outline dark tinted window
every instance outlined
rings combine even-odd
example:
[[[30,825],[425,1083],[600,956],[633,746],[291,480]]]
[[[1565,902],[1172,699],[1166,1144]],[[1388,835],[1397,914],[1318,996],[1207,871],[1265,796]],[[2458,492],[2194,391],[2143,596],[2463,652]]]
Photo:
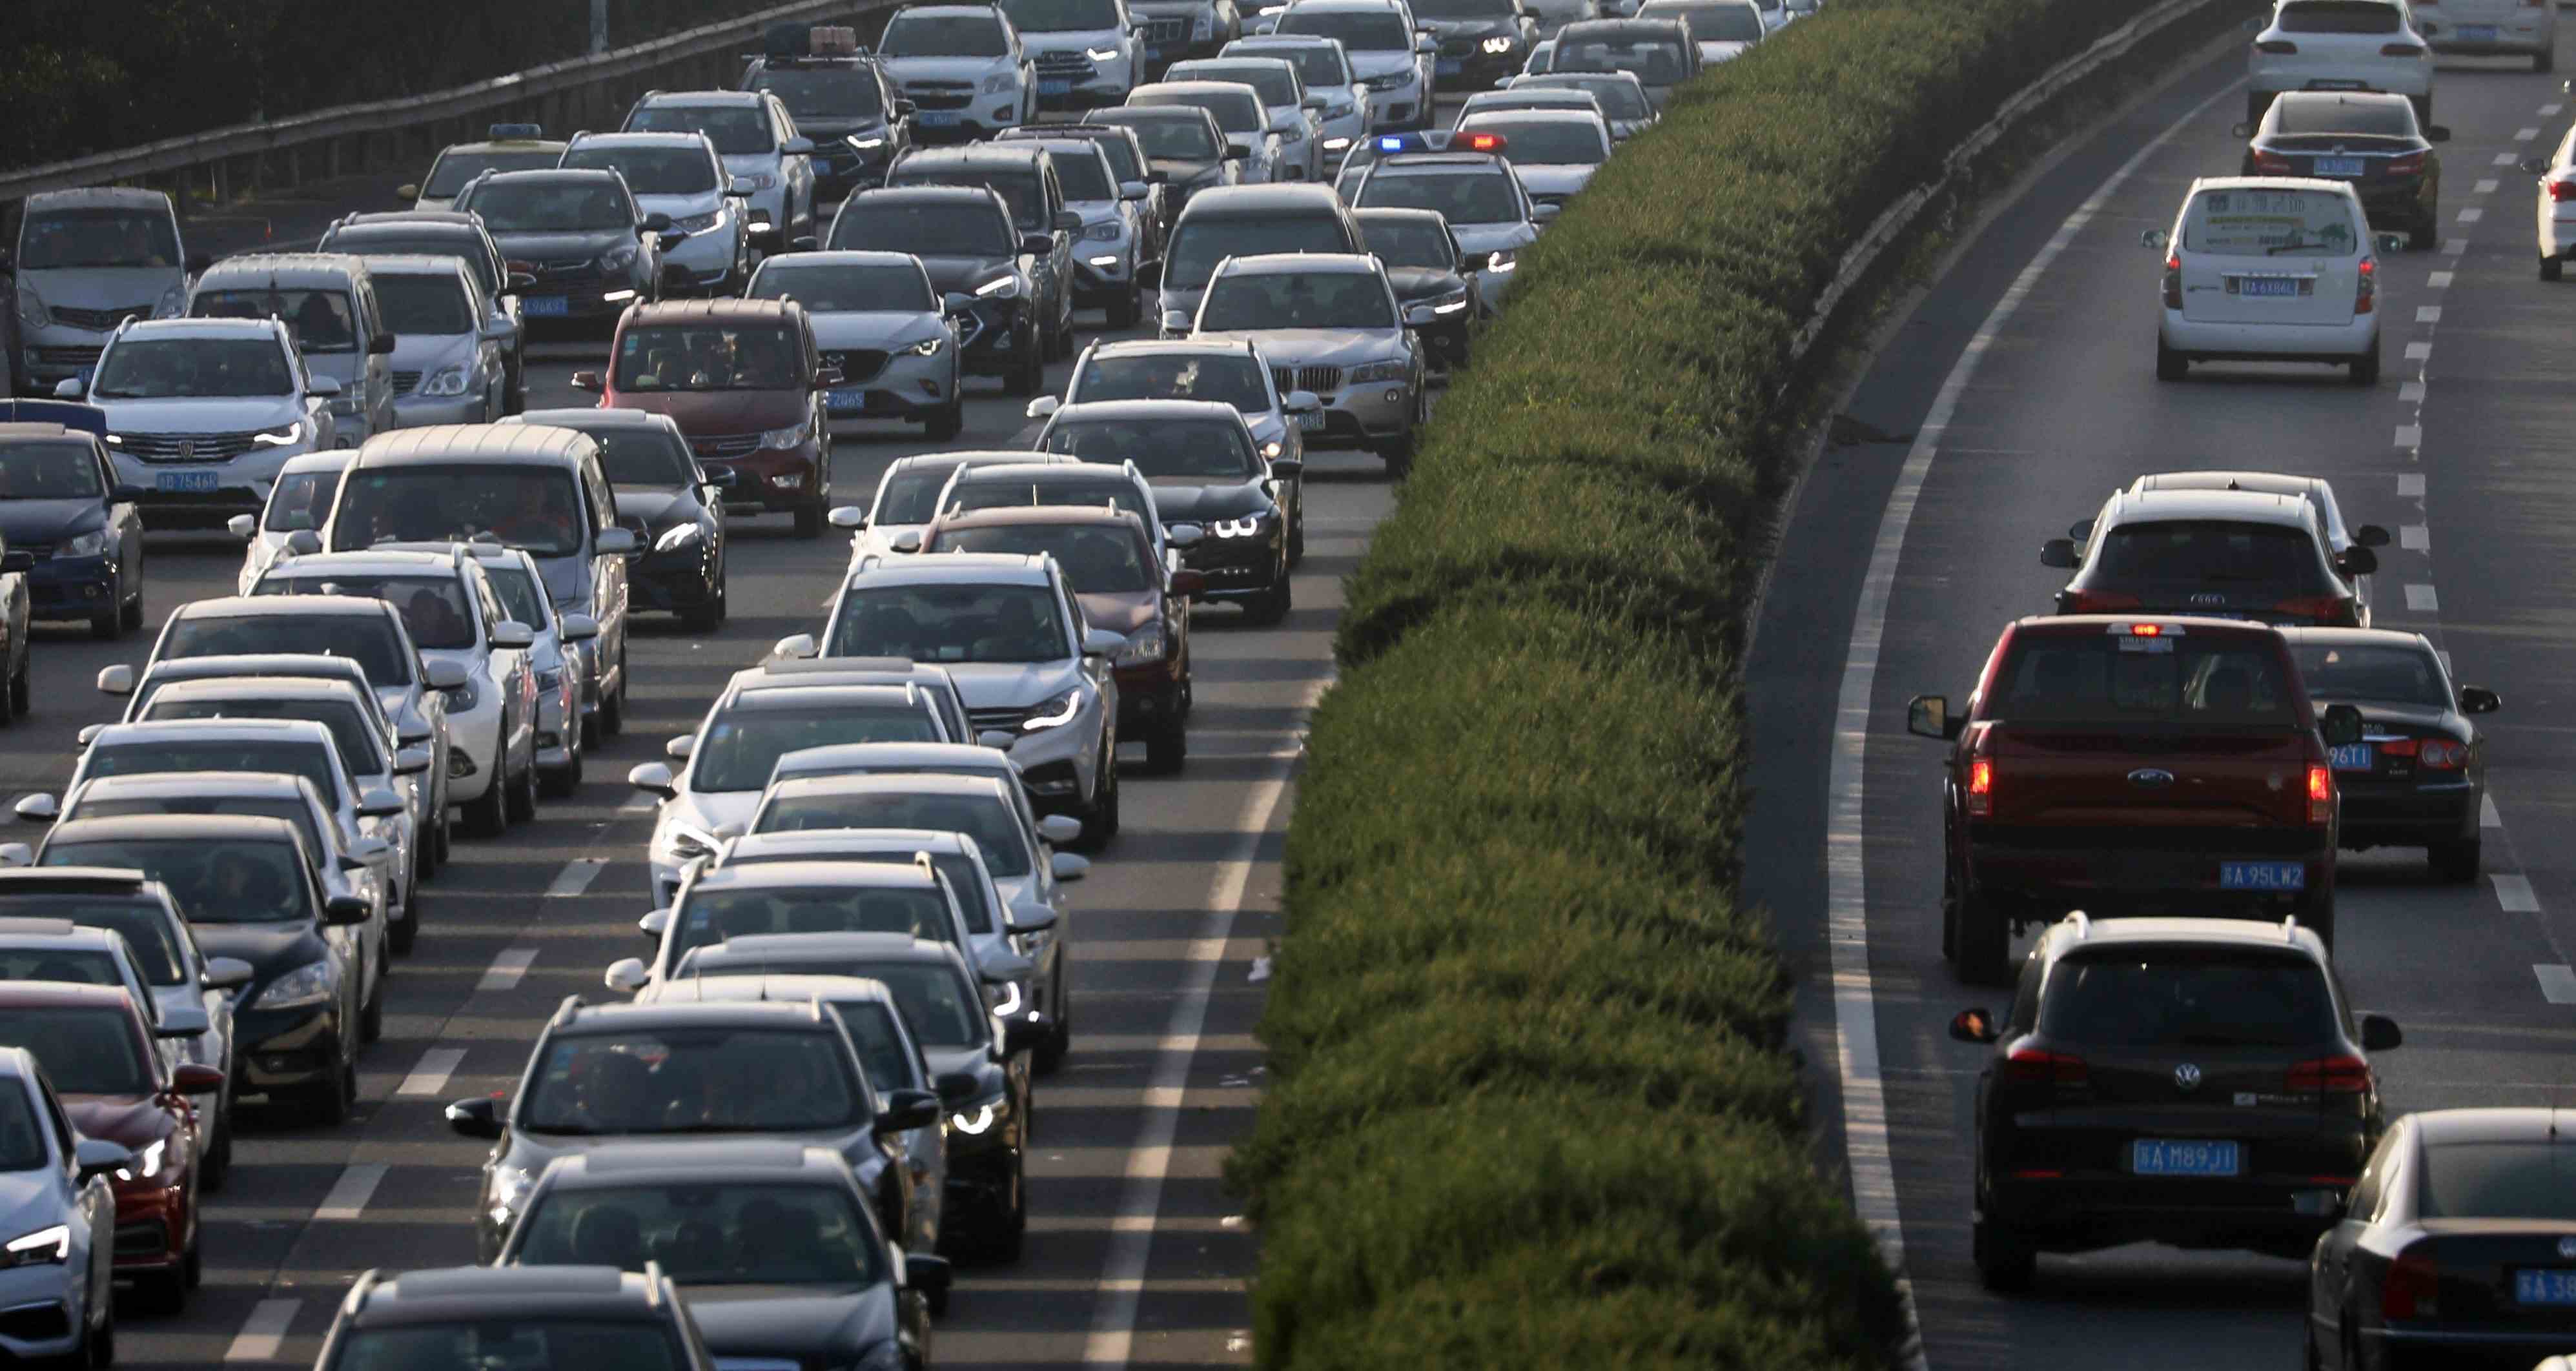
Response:
[[[561,149],[547,148],[511,151],[444,152],[437,159],[423,187],[422,195],[434,199],[453,199],[473,177],[486,170],[504,172],[547,169],[558,164]]]
[[[591,175],[486,183],[459,205],[482,217],[488,230],[494,234],[566,232],[598,233],[631,228],[636,220],[630,196],[614,181]]]
[[[1685,23],[1695,42],[1757,43],[1763,36],[1763,23],[1757,11],[1749,5],[1740,3],[1672,4],[1651,4],[1639,17],[1678,19]]]
[[[1184,74],[1177,71],[1168,77],[1173,80],[1214,80],[1238,82],[1253,87],[1264,105],[1278,107],[1297,103],[1296,77],[1289,71],[1264,65],[1220,63],[1203,68],[1194,66]]]
[[[28,216],[21,230],[18,269],[35,271],[103,267],[178,268],[182,261],[174,223],[167,211],[102,207],[98,208],[52,210]]]
[[[375,279],[380,316],[385,329],[397,335],[453,336],[471,332],[477,327],[466,288],[459,277],[407,273],[378,275]]]
[[[182,954],[169,923],[158,905],[143,899],[126,900],[69,894],[0,895],[0,917],[63,918],[83,927],[100,928],[122,934],[132,951],[137,969],[154,986],[176,985],[184,978]]]
[[[882,113],[878,83],[869,72],[853,68],[765,69],[751,77],[750,88],[775,93],[800,125],[809,120],[871,120]]]
[[[108,348],[94,379],[90,399],[228,398],[291,395],[296,389],[286,353],[272,339],[175,338],[129,338]]]
[[[2278,592],[2283,595],[2313,595],[2333,592],[2316,539],[2303,527],[2210,520],[2173,520],[2122,524],[2107,531],[2092,554],[2085,583],[2104,587],[2142,582],[2182,582],[2230,593]]]
[[[2106,1048],[2302,1047],[2335,1043],[2339,1038],[2337,1015],[2323,969],[2303,956],[2233,948],[2163,947],[2146,944],[2069,956],[2053,970],[2043,995],[2039,1032],[2057,1043]]]
[[[1286,60],[1296,66],[1301,79],[1310,90],[1346,86],[1349,81],[1342,56],[1322,45],[1303,44],[1292,46],[1247,46],[1242,49],[1240,55]]]
[[[926,523],[934,516],[937,495],[958,468],[952,464],[927,464],[889,473],[870,515],[871,527]]]
[[[265,512],[263,528],[269,531],[318,530],[326,521],[338,488],[340,473],[334,470],[290,473],[279,477]]]
[[[624,175],[631,192],[637,195],[702,195],[717,189],[717,165],[703,149],[684,147],[626,146],[576,147],[566,154],[562,165],[573,168],[618,170]]]
[[[154,1076],[145,1058],[142,1040],[130,1015],[121,1009],[57,1007],[0,1008],[0,1044],[29,1048],[59,1094],[131,1096],[149,1095],[154,1087]]]
[[[2455,1143],[2425,1146],[2417,1196],[2419,1218],[2518,1219],[2565,1222],[2576,1221],[2576,1137],[2562,1143],[2539,1140]]]
[[[1515,222],[1523,219],[1525,214],[1510,173],[1500,169],[1485,172],[1411,171],[1390,167],[1371,172],[1362,183],[1354,207],[1424,209],[1441,212],[1451,226]]]
[[[767,153],[776,147],[767,111],[751,104],[716,106],[665,105],[639,108],[631,115],[624,132],[702,132],[708,135],[720,155],[728,156]]]
[[[1393,303],[1379,277],[1351,272],[1236,272],[1209,287],[1197,325],[1208,332],[1302,329],[1331,330],[1392,330],[1400,327]]]
[[[891,186],[940,186],[989,187],[1000,194],[1008,206],[1013,222],[1024,232],[1047,232],[1041,183],[1035,173],[977,169],[937,170],[904,170],[889,182]]]
[[[1002,8],[1022,32],[1093,31],[1115,29],[1120,19],[1114,0],[1004,0]]]
[[[1140,117],[1131,119],[1103,116],[1099,122],[1125,125],[1136,132],[1149,157],[1185,160],[1212,160],[1220,154],[1219,134],[1207,124],[1195,119]]]
[[[2412,138],[2419,132],[2411,104],[2399,99],[2359,101],[2336,98],[2305,98],[2293,93],[2280,99],[2276,131],[2285,134],[2311,134],[2342,133]]]
[[[1380,220],[1363,222],[1366,249],[1389,267],[1454,271],[1458,262],[1449,233],[1440,224],[1414,220]]]
[[[164,884],[189,922],[217,924],[283,922],[313,917],[308,877],[297,849],[285,843],[233,842],[218,844],[191,838],[47,842],[39,853],[38,866],[87,866],[134,869]]]
[[[412,465],[364,470],[347,477],[330,527],[332,551],[357,551],[385,542],[470,542],[479,533],[490,533],[506,546],[522,548],[541,558],[572,555],[583,550],[587,523],[573,474],[560,466],[473,464],[456,466]],[[406,626],[419,633],[406,613]],[[362,584],[357,577],[341,583]]]
[[[442,572],[408,576],[361,575],[326,571],[300,575],[271,571],[254,586],[254,595],[321,594],[376,599],[395,605],[416,645],[423,649],[464,649],[476,646],[478,611],[468,598],[465,586],[454,574]]]
[[[325,236],[317,250],[371,255],[422,255],[452,258],[461,262],[488,294],[500,292],[501,284],[494,276],[492,259],[478,236],[464,229],[431,230],[420,227],[357,225]]]
[[[955,967],[943,963],[908,962],[856,963],[840,968],[842,973],[877,979],[889,987],[918,1042],[933,1049],[983,1045],[989,1036],[984,1006],[973,987]],[[807,968],[781,967],[781,972]]]
[[[1094,356],[1082,366],[1069,390],[1070,396],[1084,403],[1120,400],[1169,399],[1198,400],[1231,404],[1247,415],[1268,414],[1272,402],[1259,364],[1249,353],[1178,353]]]
[[[1292,9],[1279,18],[1276,31],[1285,34],[1311,34],[1341,40],[1346,51],[1413,51],[1413,36],[1396,11],[1336,12]]]
[[[863,704],[845,701],[817,709],[733,709],[718,717],[697,746],[690,788],[699,791],[758,791],[767,785],[779,757],[795,750],[852,743],[942,741],[927,709],[911,704]]]
[[[1066,201],[1108,201],[1118,199],[1118,189],[1113,183],[1106,163],[1098,153],[1067,151],[1053,155],[1061,194]]]
[[[850,592],[842,607],[828,655],[898,657],[929,663],[1024,663],[1061,661],[1073,654],[1054,593],[1045,585],[967,583],[873,588]]]
[[[923,57],[1000,57],[1009,51],[1003,26],[992,17],[961,15],[901,15],[887,26],[878,51],[886,58]]]
[[[1167,282],[1175,287],[1196,288],[1205,286],[1220,262],[1229,257],[1277,253],[1347,253],[1353,249],[1337,217],[1330,214],[1268,214],[1255,217],[1234,215],[1185,217],[1177,226],[1168,247]]]
[[[659,324],[625,329],[618,338],[614,383],[620,391],[659,391],[783,390],[796,389],[804,368],[802,343],[786,329],[774,323],[712,324]]]
[[[1516,11],[1512,0],[1414,0],[1411,9],[1417,19],[1511,19]]]
[[[832,1003],[853,1041],[870,1082],[881,1098],[895,1090],[924,1088],[919,1065],[895,1020],[900,1008],[873,1000],[853,1000]]]
[[[862,198],[849,201],[834,219],[827,247],[837,250],[877,250],[903,252],[924,257],[1008,257],[1016,250],[1009,217],[986,204],[972,201],[933,203],[872,202]]]
[[[2164,722],[2213,725],[2297,725],[2290,664],[2270,645],[2244,638],[2143,637],[2106,633],[2019,634],[1995,679],[1993,697],[1981,703],[1984,717],[2016,722],[2123,723]]]
[[[325,837],[320,831],[312,808],[301,799],[206,795],[86,800],[74,806],[68,817],[80,819],[99,819],[138,815],[220,814],[275,818],[294,824],[310,850],[325,850]]]
[[[542,1133],[616,1135],[674,1132],[779,1131],[841,1127],[866,1116],[867,1108],[838,1041],[829,1033],[750,1027],[676,1027],[555,1035],[532,1068],[515,1121],[520,1128]]]
[[[515,565],[486,565],[486,578],[500,604],[504,616],[537,630],[543,630],[550,621],[548,596],[538,579],[522,567]]]
[[[831,886],[691,890],[676,911],[676,933],[671,949],[674,960],[689,951],[745,936],[817,933],[892,933],[931,941],[954,942],[954,930],[945,902],[936,890],[835,885]],[[827,824],[823,827],[847,827],[864,825]]]
[[[144,742],[94,745],[84,757],[82,779],[105,776],[159,774],[174,772],[257,772],[299,776],[311,783],[326,805],[336,805],[340,798],[336,772],[337,759],[326,745],[289,739],[188,739],[164,737]]]
[[[1247,90],[1242,92],[1148,91],[1131,96],[1129,103],[1144,107],[1170,106],[1204,108],[1215,116],[1221,129],[1230,134],[1257,135],[1266,127],[1266,116],[1258,96]]]
[[[120,987],[126,984],[112,954],[104,949],[50,947],[0,950],[0,981],[40,981]]]
[[[1615,38],[1597,34],[1569,42],[1561,36],[1551,58],[1551,70],[1563,72],[1592,71],[1627,71],[1649,87],[1675,85],[1690,73],[1681,38],[1659,38],[1642,32],[1624,33]]]
[[[1131,460],[1146,477],[1244,481],[1260,473],[1260,465],[1239,422],[1192,419],[1159,419],[1144,424],[1123,420],[1072,420],[1056,423],[1049,431],[1043,445],[1047,451],[1078,456],[1087,461],[1114,465]]]
[[[2378,0],[2295,0],[2281,8],[2277,17],[2277,28],[2286,33],[2356,34],[2395,34],[2402,28],[2398,6]]]
[[[330,729],[343,762],[353,774],[372,774],[384,768],[368,718],[352,701],[308,698],[270,699],[239,697],[219,700],[154,701],[139,717],[145,720],[188,719],[303,719],[323,723]]]
[[[98,499],[104,496],[95,451],[88,439],[42,438],[0,441],[0,500],[59,499]]]
[[[1021,525],[959,529],[941,533],[923,551],[1029,555],[1043,552],[1053,554],[1076,593],[1133,594],[1152,589],[1151,551],[1140,533],[1117,527],[1091,524]]]
[[[1641,90],[1624,82],[1586,81],[1576,76],[1541,76],[1524,83],[1516,83],[1515,90],[1524,84],[1535,89],[1561,88],[1587,90],[1595,96],[1607,117],[1614,120],[1636,120],[1648,118],[1652,111]]]
[[[340,657],[358,662],[369,683],[378,686],[409,685],[413,676],[402,643],[391,624],[376,616],[330,615],[295,615],[264,619],[241,617],[200,617],[172,624],[156,655],[156,660],[216,656],[275,654],[310,654]]]
[[[2314,701],[2367,701],[2413,704],[2447,709],[2451,702],[2439,664],[2429,650],[2410,646],[2382,646],[2301,642],[2291,647],[2307,692]]]
[[[1556,118],[1517,118],[1480,115],[1464,127],[1501,134],[1507,141],[1506,157],[1516,164],[1541,165],[1596,165],[1607,159],[1609,151],[1606,133],[1588,123]]]
[[[352,1329],[346,1335],[333,1371],[417,1371],[424,1367],[475,1368],[479,1371],[589,1371],[605,1365],[624,1371],[676,1371],[688,1362],[659,1322],[615,1322],[548,1319],[515,1314],[503,1319]]]
[[[674,488],[694,484],[696,469],[683,440],[675,434],[657,427],[604,429],[591,435],[601,444],[603,469],[613,488]]]
[[[1030,864],[1014,808],[1001,796],[874,791],[858,793],[812,794],[773,800],[754,820],[752,832],[786,832],[837,829],[914,829],[963,833],[975,839],[996,878],[1010,879],[1029,874]]]
[[[284,321],[299,350],[306,355],[355,352],[357,343],[350,296],[339,289],[262,289],[202,290],[190,299],[189,316],[198,318],[275,319]]]

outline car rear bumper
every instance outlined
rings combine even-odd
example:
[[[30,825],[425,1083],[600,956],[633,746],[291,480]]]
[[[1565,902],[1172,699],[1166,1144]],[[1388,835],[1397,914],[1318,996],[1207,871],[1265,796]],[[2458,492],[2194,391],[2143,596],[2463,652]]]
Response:
[[[2117,1173],[2074,1173],[2062,1179],[1995,1181],[1983,1217],[2011,1228],[2018,1237],[2045,1251],[2078,1252],[2149,1240],[2185,1248],[2241,1248],[2303,1254],[2335,1221],[2326,1213],[2305,1214],[2294,1207],[2302,1198],[2323,1211],[2325,1198],[2341,1195],[2343,1188],[2292,1179],[2214,1181],[2140,1177]]]
[[[2180,311],[2167,309],[2160,327],[2160,340],[2166,348],[2196,359],[2347,362],[2375,351],[2380,333],[2378,312],[2356,315],[2347,321],[2305,325],[2197,321],[2186,319]]]
[[[2340,825],[2342,846],[2353,850],[2383,843],[2406,846],[2466,839],[2478,835],[2480,785],[2464,780],[2423,785],[2343,783]]]
[[[2335,844],[2327,829],[2171,828],[2126,830],[1978,825],[1969,830],[1967,864],[1971,889],[1981,898],[2024,906],[2031,916],[2050,918],[2079,907],[2095,914],[2152,908],[2217,917],[2275,918],[2333,893]],[[2222,866],[2230,862],[2298,863],[2302,882],[2295,891],[2225,889]]]

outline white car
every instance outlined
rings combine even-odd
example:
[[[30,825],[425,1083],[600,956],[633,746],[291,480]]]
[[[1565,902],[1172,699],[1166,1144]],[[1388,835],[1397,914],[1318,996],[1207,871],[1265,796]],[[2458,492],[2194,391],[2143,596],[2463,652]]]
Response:
[[[825,393],[826,408],[835,424],[870,417],[922,422],[928,441],[954,440],[964,423],[963,369],[957,317],[946,309],[919,258],[907,253],[872,251],[801,252],[762,262],[744,293],[749,299],[792,299],[804,308],[825,366],[840,371],[841,381]]]
[[[1264,460],[1303,460],[1305,429],[1323,427],[1322,401],[1313,392],[1279,388],[1279,373],[1250,341],[1219,342],[1195,339],[1093,340],[1075,362],[1062,399],[1044,395],[1026,407],[1027,418],[1044,422],[1066,405],[1125,400],[1214,400],[1234,405],[1250,428]]]
[[[2553,70],[2556,4],[2529,0],[2428,0],[2411,5],[2416,27],[2437,53],[2467,56],[2529,55],[2536,73]]]
[[[2294,90],[2365,90],[2405,95],[2415,103],[2419,122],[2431,123],[2435,70],[2434,55],[2415,25],[2406,0],[2278,0],[2271,19],[2256,35],[2248,53],[2247,123],[2259,124],[2275,95]]]
[[[1039,88],[1031,55],[1007,14],[992,5],[918,4],[896,10],[875,50],[881,70],[914,105],[913,124],[916,136],[979,137],[1035,120]]]
[[[2299,178],[2229,177],[2195,180],[2170,231],[2148,231],[2142,241],[2165,252],[2157,357],[2159,380],[2182,380],[2195,360],[2307,361],[2349,366],[2354,385],[2375,385],[2381,364],[2376,251],[2358,196],[2347,182]]]
[[[1733,60],[1749,51],[1778,26],[1771,16],[1785,14],[1775,1],[1768,12],[1750,0],[1649,0],[1636,11],[1635,18],[1677,20],[1686,26],[1696,47],[1703,69]]]
[[[1596,113],[1574,110],[1502,110],[1476,113],[1462,118],[1458,133],[1487,132],[1504,138],[1505,155],[1534,206],[1563,206],[1587,186],[1594,173],[1609,159],[1615,142],[1608,124]]]
[[[105,1359],[92,1351],[111,1347],[116,1205],[108,1176],[135,1163],[135,1154],[120,1145],[75,1134],[60,1123],[67,1115],[26,1047],[0,1046],[0,1136],[13,1144],[0,1151],[0,1235],[11,1262],[0,1270],[0,1305],[61,1311],[37,1327],[0,1328],[0,1348],[13,1362],[98,1364]]]
[[[393,336],[394,428],[496,421],[506,412],[508,372],[504,349],[517,328],[490,300],[459,258],[437,255],[365,255],[384,325]]]
[[[1271,129],[1269,112],[1256,88],[1237,80],[1186,80],[1174,79],[1143,85],[1131,94],[1127,103],[1134,107],[1194,107],[1206,110],[1215,118],[1231,152],[1241,161],[1240,183],[1248,186],[1287,179],[1283,165],[1286,153],[1281,137]]]
[[[892,552],[894,541],[908,534],[917,537],[937,514],[937,500],[959,469],[970,466],[1060,462],[1074,459],[1033,451],[1009,450],[981,450],[922,454],[900,458],[887,465],[870,506],[839,506],[829,512],[828,521],[835,527],[852,530],[850,571],[855,572],[863,559]]]
[[[318,530],[326,520],[341,476],[353,455],[352,449],[335,449],[294,457],[279,468],[261,513],[234,515],[227,524],[229,532],[249,543],[237,579],[237,592],[246,595],[285,545],[288,534],[298,530]]]
[[[1127,93],[1143,79],[1146,66],[1143,17],[1132,13],[1124,0],[1009,0],[1000,7],[1007,12],[1035,68],[1039,107],[1078,109],[1122,103]]]
[[[693,292],[713,297],[739,294],[749,274],[755,239],[745,196],[736,194],[732,177],[710,137],[702,132],[576,134],[560,165],[570,168],[609,168],[622,173],[640,213],[669,215],[673,233],[688,235],[675,243],[667,239],[661,260],[666,278],[677,268],[686,271]],[[781,247],[773,225],[758,236],[763,246]]]
[[[2576,127],[2572,127],[2549,156],[2526,159],[2522,169],[2539,175],[2535,185],[2535,210],[2538,274],[2542,281],[2559,281],[2565,259],[2576,254]]]
[[[1334,169],[1355,143],[1368,136],[1371,126],[1371,93],[1368,84],[1359,78],[1339,40],[1318,35],[1274,34],[1242,38],[1227,44],[1219,55],[1224,58],[1278,58],[1296,67],[1306,92],[1304,103],[1316,119],[1319,130],[1314,175],[1309,179],[1320,179]]]
[[[772,225],[774,241],[784,246],[818,233],[818,208],[814,202],[813,141],[800,134],[779,97],[765,91],[648,92],[629,113],[621,132],[700,132],[708,136],[731,179],[727,194],[741,197],[753,222]]]
[[[1409,7],[1396,0],[1300,0],[1279,15],[1273,32],[1282,35],[1311,35],[1339,39],[1359,80],[1369,90],[1369,132],[1387,132],[1430,127],[1435,117],[1433,87],[1437,42],[1418,30]]]
[[[1178,62],[1164,74],[1168,82],[1220,81],[1253,86],[1267,114],[1268,133],[1277,141],[1279,179],[1321,181],[1325,174],[1323,126],[1320,113],[1327,101],[1310,97],[1295,63],[1283,57],[1253,53]]]
[[[108,445],[118,482],[140,487],[143,512],[261,508],[283,464],[295,456],[343,445],[330,404],[341,392],[337,381],[307,372],[285,324],[275,319],[168,319],[127,323],[113,332],[86,387],[78,378],[62,381],[55,395],[96,405],[105,412]]]

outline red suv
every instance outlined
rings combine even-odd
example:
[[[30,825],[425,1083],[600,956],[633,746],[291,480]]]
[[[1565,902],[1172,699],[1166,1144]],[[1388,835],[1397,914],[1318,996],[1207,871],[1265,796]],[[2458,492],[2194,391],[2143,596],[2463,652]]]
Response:
[[[2363,720],[2349,704],[2313,712],[2286,640],[2271,627],[2227,620],[2089,615],[2023,619],[2004,629],[1963,712],[1953,713],[1945,696],[1917,696],[1909,703],[1908,731],[1954,742],[1944,784],[1943,950],[1964,980],[2003,983],[2011,936],[2080,907],[2090,913],[2234,914],[2271,920],[2289,914],[2331,943],[2339,797],[2329,746],[2360,740]]]
[[[798,537],[819,537],[829,505],[830,433],[823,392],[841,379],[837,370],[823,366],[805,309],[792,301],[720,299],[640,305],[629,309],[618,322],[609,372],[576,372],[574,387],[601,393],[600,407],[666,414],[678,425],[710,479],[724,490],[727,510],[792,513]]]

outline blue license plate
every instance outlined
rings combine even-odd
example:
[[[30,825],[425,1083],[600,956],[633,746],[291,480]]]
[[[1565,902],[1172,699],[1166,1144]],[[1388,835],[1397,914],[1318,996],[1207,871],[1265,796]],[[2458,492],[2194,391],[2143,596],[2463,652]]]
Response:
[[[212,471],[160,472],[156,477],[156,489],[167,492],[191,492],[208,493],[217,490],[218,473]]]
[[[2319,157],[2314,160],[2314,174],[2321,177],[2342,176],[2358,177],[2364,174],[2366,164],[2362,158],[2338,157]]]
[[[2242,297],[2295,298],[2299,295],[2299,282],[2294,278],[2240,277],[2238,293]]]
[[[827,393],[827,404],[833,411],[862,410],[867,406],[867,393],[864,387],[831,388]]]
[[[1073,88],[1072,80],[1065,78],[1041,78],[1039,82],[1039,93],[1043,96],[1069,94]]]
[[[1463,70],[1463,60],[1454,58],[1440,58],[1436,64],[1436,75],[1457,75]]]
[[[2132,1142],[2132,1173],[2143,1176],[2232,1177],[2240,1172],[2240,1147],[2236,1141],[2139,1139]]]
[[[2334,770],[2341,771],[2369,772],[2375,770],[2376,760],[2375,745],[2367,743],[2336,745],[2331,750],[2331,763]]]
[[[2498,40],[2498,28],[2492,25],[2461,25],[2458,29],[2459,40],[2464,43],[2492,43]]]
[[[558,317],[569,315],[569,299],[562,296],[527,296],[522,299],[523,315],[535,317]]]
[[[916,111],[915,119],[925,126],[938,127],[948,127],[958,125],[962,118],[962,111],[934,110]]]
[[[2576,1305],[2576,1270],[2556,1269],[2521,1269],[2514,1272],[2516,1302],[2523,1305],[2564,1306]]]
[[[1299,411],[1296,418],[1298,428],[1303,431],[1319,431],[1325,429],[1327,421],[1325,412],[1320,409]]]
[[[2222,890],[2295,892],[2305,889],[2305,864],[2300,862],[2221,862],[2220,885]]]

